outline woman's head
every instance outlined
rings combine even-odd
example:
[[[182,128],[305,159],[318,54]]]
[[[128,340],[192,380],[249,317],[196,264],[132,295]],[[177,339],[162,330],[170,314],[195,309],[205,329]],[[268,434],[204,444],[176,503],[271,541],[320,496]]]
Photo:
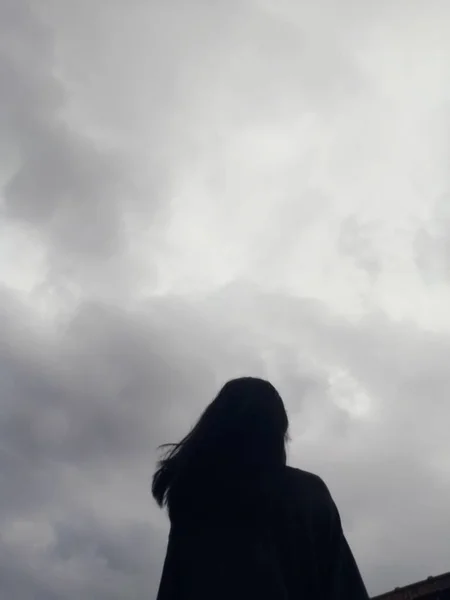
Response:
[[[226,476],[235,473],[248,472],[252,470],[265,470],[284,465],[286,461],[285,443],[287,439],[288,419],[282,399],[275,388],[267,381],[249,376],[228,381],[205,410],[195,426],[181,442],[172,445],[168,454],[160,463],[153,479],[153,495],[159,504],[163,505],[170,494],[172,487],[181,481],[188,483],[191,478],[198,479],[212,473]]]

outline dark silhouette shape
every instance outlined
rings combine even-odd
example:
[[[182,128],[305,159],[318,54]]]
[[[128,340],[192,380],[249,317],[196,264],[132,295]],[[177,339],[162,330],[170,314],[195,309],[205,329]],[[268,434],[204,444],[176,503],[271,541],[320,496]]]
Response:
[[[160,506],[167,505],[171,524],[168,546],[157,600],[368,600],[368,595],[356,563],[343,532],[339,513],[325,483],[317,475],[286,466],[286,450],[288,419],[282,399],[274,387],[268,381],[247,377],[229,381],[206,409],[193,429],[180,443],[165,445],[169,448],[153,478],[152,493]]]

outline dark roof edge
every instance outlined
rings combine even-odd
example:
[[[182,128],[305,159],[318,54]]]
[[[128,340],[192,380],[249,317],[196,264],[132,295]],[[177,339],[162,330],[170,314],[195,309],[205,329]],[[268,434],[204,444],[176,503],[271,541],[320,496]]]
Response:
[[[425,579],[402,587],[398,587],[390,591],[374,597],[373,596],[372,600],[382,600],[386,598],[393,597],[398,594],[399,595],[403,592],[407,590],[415,588],[425,584],[430,583],[439,582],[440,580],[448,578],[449,580],[449,586],[450,584],[450,571],[443,574],[436,576],[430,576]]]

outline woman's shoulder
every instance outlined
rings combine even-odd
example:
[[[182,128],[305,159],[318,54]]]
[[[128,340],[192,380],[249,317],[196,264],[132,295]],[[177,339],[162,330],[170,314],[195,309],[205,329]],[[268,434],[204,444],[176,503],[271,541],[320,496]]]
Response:
[[[289,466],[286,466],[285,471],[285,477],[288,484],[295,490],[304,491],[306,487],[310,492],[314,492],[327,496],[329,495],[328,487],[320,476],[314,473],[301,469]]]

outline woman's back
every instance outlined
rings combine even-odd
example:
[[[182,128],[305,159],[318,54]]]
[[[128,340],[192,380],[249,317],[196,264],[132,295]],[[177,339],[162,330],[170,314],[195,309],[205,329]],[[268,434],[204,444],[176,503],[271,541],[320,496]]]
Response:
[[[171,527],[167,554],[157,600],[255,599],[262,600],[284,600],[293,599],[313,600],[343,599],[366,600],[368,596],[358,569],[343,533],[338,512],[326,486],[320,478],[310,473],[284,466],[278,473],[259,478],[253,498],[254,504],[233,502],[233,490],[224,493],[223,497],[214,496],[209,506],[200,507],[186,499],[171,509]]]

